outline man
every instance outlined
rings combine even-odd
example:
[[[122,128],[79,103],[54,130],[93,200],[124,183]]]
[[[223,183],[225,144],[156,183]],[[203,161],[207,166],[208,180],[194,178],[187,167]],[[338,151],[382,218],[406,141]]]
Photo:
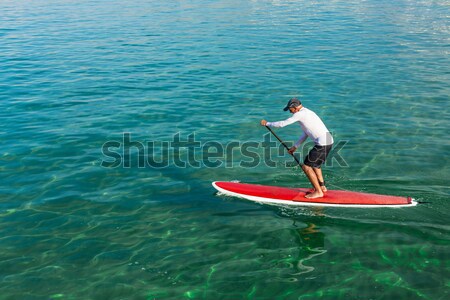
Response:
[[[291,98],[284,110],[285,111],[289,110],[293,115],[293,116],[283,121],[273,122],[268,122],[265,120],[261,120],[260,124],[263,126],[278,127],[284,127],[298,121],[303,131],[303,133],[294,146],[289,149],[289,153],[293,154],[300,145],[309,137],[314,141],[315,145],[311,150],[305,159],[302,168],[315,190],[304,197],[311,199],[323,197],[325,192],[327,191],[324,181],[321,166],[325,161],[333,145],[333,137],[321,119],[312,111],[302,106],[301,102],[296,98]]]

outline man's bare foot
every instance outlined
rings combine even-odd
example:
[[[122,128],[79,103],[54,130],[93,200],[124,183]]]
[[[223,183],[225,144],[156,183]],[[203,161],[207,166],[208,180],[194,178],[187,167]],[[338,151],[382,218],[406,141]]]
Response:
[[[322,191],[317,191],[317,190],[313,192],[305,195],[305,198],[311,199],[320,198],[324,196],[324,195]]]

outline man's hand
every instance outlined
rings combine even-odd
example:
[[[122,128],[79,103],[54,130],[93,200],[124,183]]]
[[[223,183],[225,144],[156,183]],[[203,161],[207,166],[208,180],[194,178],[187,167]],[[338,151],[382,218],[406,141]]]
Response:
[[[266,126],[267,122],[266,120],[261,120],[260,124],[263,126]]]
[[[288,150],[288,151],[292,156],[295,151],[296,151],[297,147],[293,146]]]

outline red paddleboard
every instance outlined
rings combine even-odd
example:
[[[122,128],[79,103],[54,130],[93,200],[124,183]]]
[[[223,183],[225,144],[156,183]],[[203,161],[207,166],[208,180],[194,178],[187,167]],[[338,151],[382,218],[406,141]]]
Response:
[[[344,207],[397,207],[414,206],[418,203],[410,197],[391,196],[338,190],[328,190],[322,198],[309,199],[304,196],[311,190],[304,188],[291,188],[240,183],[236,182],[224,182],[216,181],[211,184],[221,193],[226,195],[238,197],[262,203],[289,205],[335,206]]]

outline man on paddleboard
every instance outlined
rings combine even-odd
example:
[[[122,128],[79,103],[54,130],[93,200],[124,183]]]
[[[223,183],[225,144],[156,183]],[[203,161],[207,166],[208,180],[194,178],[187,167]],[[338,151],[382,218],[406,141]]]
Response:
[[[313,192],[306,195],[305,197],[310,199],[323,197],[325,191],[327,191],[322,174],[321,166],[325,161],[333,145],[333,137],[321,119],[312,111],[302,106],[300,100],[296,98],[291,98],[283,111],[289,111],[294,115],[284,121],[268,122],[265,120],[261,120],[260,124],[263,126],[278,127],[283,127],[298,122],[303,130],[303,133],[293,147],[289,148],[289,153],[293,154],[300,145],[309,137],[314,141],[315,145],[306,157],[302,166],[302,168],[314,188]]]

